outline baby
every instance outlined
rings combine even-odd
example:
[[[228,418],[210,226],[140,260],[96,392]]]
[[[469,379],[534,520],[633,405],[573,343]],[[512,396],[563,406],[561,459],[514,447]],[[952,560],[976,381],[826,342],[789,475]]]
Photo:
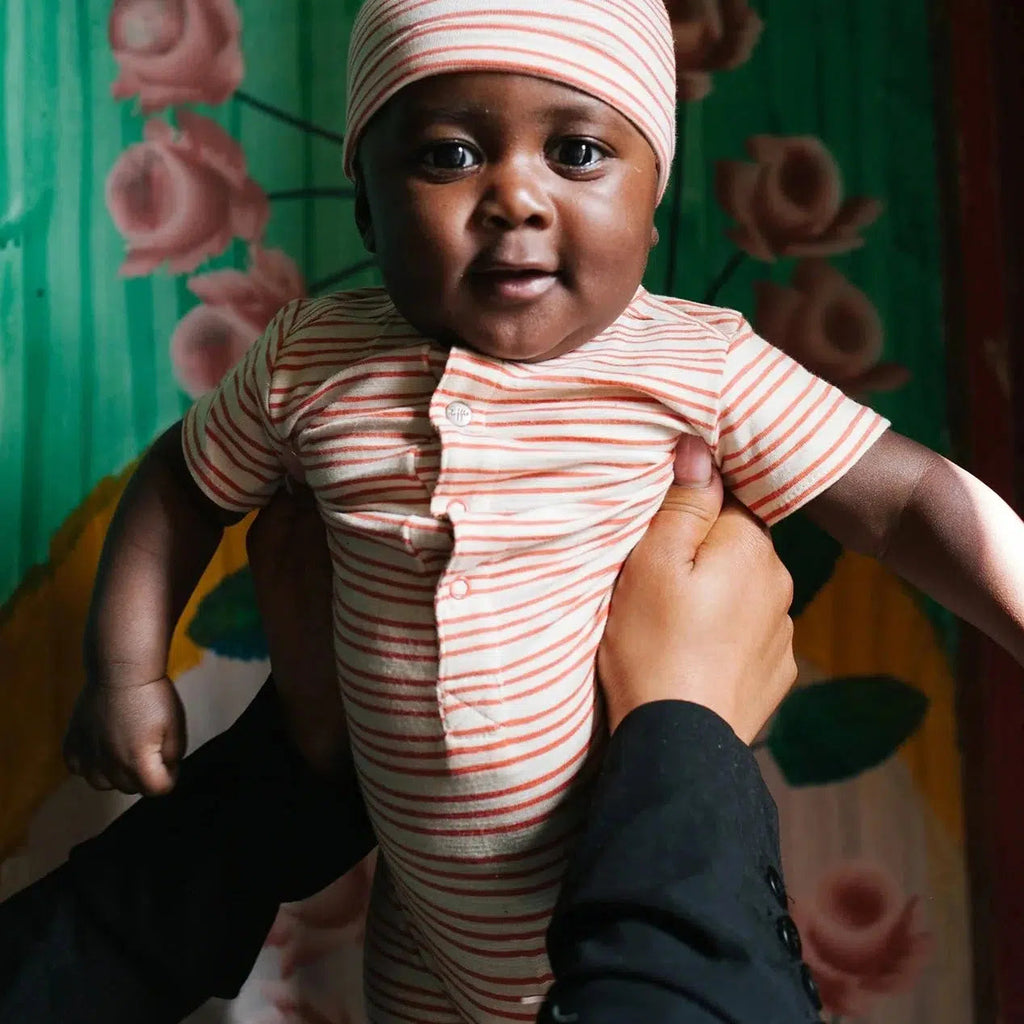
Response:
[[[585,809],[586,785],[606,727],[596,698],[594,661],[616,575],[671,484],[673,452],[681,433],[696,433],[712,448],[730,490],[769,525],[801,506],[845,545],[874,554],[1024,659],[1024,525],[991,491],[954,465],[889,430],[887,423],[762,341],[736,312],[648,294],[640,284],[673,156],[675,88],[672,35],[662,0],[368,0],[357,18],[349,58],[347,171],[357,184],[357,223],[387,285],[290,304],[237,367],[146,455],[122,501],[106,545],[86,640],[88,683],[76,711],[71,749],[81,771],[97,783],[155,793],[167,789],[184,740],[180,704],[165,673],[168,642],[178,616],[228,522],[267,502],[292,469],[301,468],[326,524],[333,563],[336,665],[356,767],[382,850],[367,941],[366,991],[374,1024],[529,1021],[550,979],[543,942],[566,854]]]

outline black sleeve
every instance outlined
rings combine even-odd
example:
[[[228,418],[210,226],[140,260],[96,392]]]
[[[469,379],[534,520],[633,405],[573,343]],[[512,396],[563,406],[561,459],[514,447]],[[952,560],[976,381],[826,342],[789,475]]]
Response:
[[[235,724],[184,760],[176,787],[169,796],[139,801],[100,835],[74,849],[67,864],[0,906],[0,1024],[174,1024],[209,998],[234,996],[251,970],[280,903],[308,897],[342,875],[376,845],[353,772],[328,781],[311,773],[287,736],[280,704],[272,682],[268,682]]]
[[[816,989],[800,958],[799,937],[786,911],[787,902],[781,877],[777,811],[752,754],[720,717],[696,704],[666,700],[640,707],[624,720],[609,742],[585,831],[572,857],[548,936],[548,948],[556,980],[539,1019],[542,1024],[797,1024],[818,1020]]]

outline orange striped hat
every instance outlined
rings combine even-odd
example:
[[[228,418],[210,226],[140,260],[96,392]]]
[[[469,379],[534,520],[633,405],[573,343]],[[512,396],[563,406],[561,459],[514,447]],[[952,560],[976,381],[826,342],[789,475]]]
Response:
[[[650,142],[659,165],[659,198],[664,194],[675,149],[675,63],[672,33],[664,0],[366,0],[355,21],[349,49],[347,130],[345,148],[345,172],[352,178],[358,141],[372,116],[403,87],[431,75],[468,71],[500,71],[537,76],[576,88],[607,103],[631,120]]]

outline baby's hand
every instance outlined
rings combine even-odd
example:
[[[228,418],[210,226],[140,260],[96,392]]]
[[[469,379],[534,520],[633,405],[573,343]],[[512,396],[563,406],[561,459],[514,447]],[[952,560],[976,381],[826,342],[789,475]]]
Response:
[[[164,794],[173,789],[178,764],[186,748],[185,716],[181,701],[171,680],[166,677],[138,685],[87,684],[77,700],[64,742],[64,757],[69,769],[98,789],[116,789],[125,793]]]

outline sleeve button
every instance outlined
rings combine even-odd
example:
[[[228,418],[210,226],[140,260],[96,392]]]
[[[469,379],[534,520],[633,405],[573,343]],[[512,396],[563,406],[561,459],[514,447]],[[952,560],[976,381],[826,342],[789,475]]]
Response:
[[[773,896],[781,908],[785,910],[788,906],[786,891],[780,874],[773,865],[768,867],[766,874],[766,878],[767,884]]]
[[[786,915],[778,919],[777,932],[780,940],[785,948],[794,959],[798,959],[802,951],[802,944],[797,926],[790,916]]]
[[[809,968],[806,964],[802,964],[800,973],[803,987],[812,1004],[816,1010],[821,1010],[823,1005],[819,990]]]

